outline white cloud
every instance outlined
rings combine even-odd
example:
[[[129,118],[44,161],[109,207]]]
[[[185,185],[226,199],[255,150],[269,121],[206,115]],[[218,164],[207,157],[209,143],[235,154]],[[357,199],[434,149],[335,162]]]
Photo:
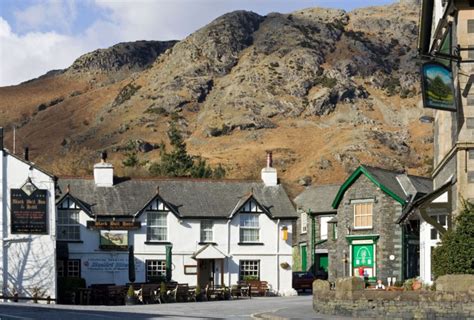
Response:
[[[37,77],[53,69],[64,68],[70,65],[77,57],[91,48],[74,38],[54,32],[32,32],[21,35],[13,33],[10,26],[7,21],[0,17],[0,86],[11,85]]]
[[[14,12],[16,22],[16,26],[19,31],[33,31],[39,29],[56,30],[60,30],[66,33],[70,31],[73,23],[77,16],[76,3],[72,0],[61,1],[53,0],[46,0],[27,7],[25,10],[18,10]]]

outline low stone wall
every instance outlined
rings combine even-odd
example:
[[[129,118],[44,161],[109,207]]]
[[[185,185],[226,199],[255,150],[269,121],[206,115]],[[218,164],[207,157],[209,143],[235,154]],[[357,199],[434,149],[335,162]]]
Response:
[[[328,281],[316,280],[313,284],[313,308],[316,312],[331,315],[350,316],[358,318],[399,319],[474,319],[474,275],[461,275],[447,280],[440,279],[443,284],[463,283],[464,292],[459,290],[459,286],[446,285],[439,291],[399,291],[365,290],[363,280],[356,277],[341,279],[337,281],[335,290],[331,290]]]

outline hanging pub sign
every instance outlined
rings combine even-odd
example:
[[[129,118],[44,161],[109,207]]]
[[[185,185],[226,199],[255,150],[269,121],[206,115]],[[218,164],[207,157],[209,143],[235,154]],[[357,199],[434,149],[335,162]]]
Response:
[[[422,77],[422,87],[423,105],[425,108],[429,108],[455,112],[457,110],[456,106],[453,81],[452,71],[448,68],[440,63],[436,62],[427,62],[422,65],[421,75]]]
[[[116,230],[100,230],[100,249],[107,250],[128,250],[128,231]]]
[[[10,189],[11,201],[11,234],[47,234],[47,190],[43,190],[37,189],[29,180],[21,189]]]

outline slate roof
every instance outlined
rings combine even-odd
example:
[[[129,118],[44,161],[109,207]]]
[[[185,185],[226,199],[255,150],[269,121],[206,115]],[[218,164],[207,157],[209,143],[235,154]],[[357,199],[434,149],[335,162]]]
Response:
[[[265,186],[263,182],[251,181],[221,180],[191,179],[124,179],[115,182],[114,187],[96,187],[94,180],[87,178],[58,178],[58,200],[66,195],[69,184],[69,194],[78,199],[91,208],[91,214],[95,216],[131,216],[140,212],[157,194],[157,188],[159,188],[159,195],[181,218],[228,218],[243,198],[248,198],[251,191],[256,201],[266,208],[272,218],[297,218],[296,212],[282,185],[271,187]]]
[[[335,213],[338,211],[332,207],[332,203],[340,187],[340,184],[332,184],[328,185],[323,185],[313,186],[309,187],[295,198],[294,201],[297,205],[297,207],[300,207],[304,210],[310,210],[314,213]]]

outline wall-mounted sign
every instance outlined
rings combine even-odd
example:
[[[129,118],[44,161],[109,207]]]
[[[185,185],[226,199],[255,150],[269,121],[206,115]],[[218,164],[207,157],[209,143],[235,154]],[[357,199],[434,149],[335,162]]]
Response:
[[[47,225],[47,190],[41,190],[36,188],[31,182],[27,182],[21,189],[10,189],[11,199],[11,234],[48,234]]]
[[[102,230],[131,230],[138,229],[142,226],[140,221],[87,221],[87,228],[91,229]]]
[[[428,62],[422,65],[421,75],[422,77],[422,86],[423,104],[425,108],[429,108],[456,112],[456,106],[452,72],[448,67],[436,62]]]
[[[107,258],[90,258],[83,261],[83,266],[89,270],[94,271],[124,271],[128,270],[128,256],[124,255],[123,257]]]
[[[128,250],[128,231],[116,230],[100,230],[100,249],[109,250]]]
[[[353,263],[353,267],[357,267],[361,266],[366,267],[372,267],[374,264],[374,260],[373,245],[371,244],[369,245],[353,245],[353,253],[352,257]]]
[[[184,273],[187,275],[196,275],[197,273],[197,265],[184,265]]]

